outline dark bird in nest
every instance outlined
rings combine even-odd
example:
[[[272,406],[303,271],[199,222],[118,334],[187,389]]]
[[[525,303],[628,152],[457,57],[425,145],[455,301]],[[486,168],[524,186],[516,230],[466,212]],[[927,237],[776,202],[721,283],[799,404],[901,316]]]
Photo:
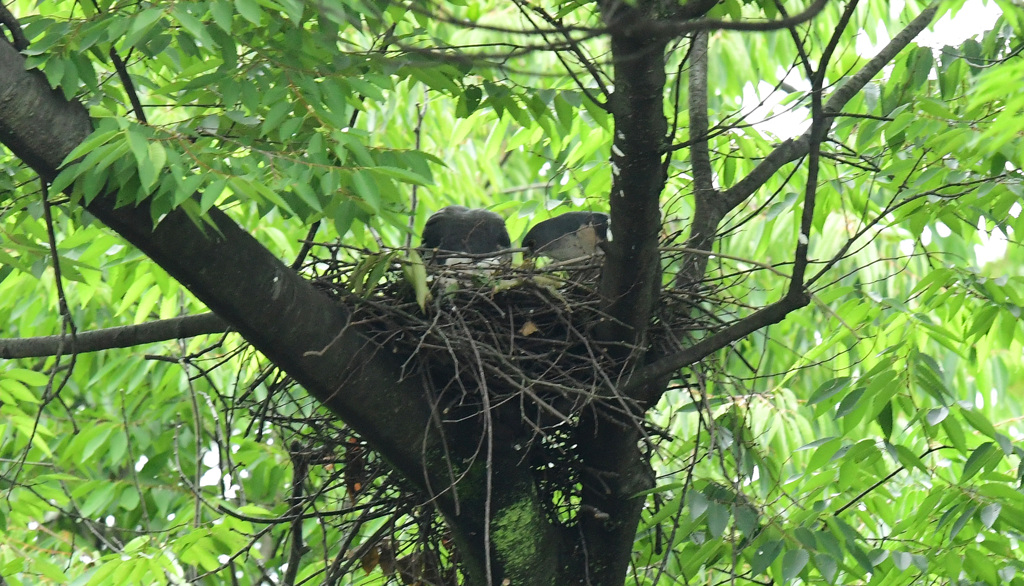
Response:
[[[603,213],[595,212],[574,211],[565,213],[539,223],[531,228],[523,238],[523,246],[529,249],[527,256],[545,256],[556,261],[565,261],[603,253],[599,245],[608,240],[609,216]]]
[[[429,217],[422,232],[421,246],[429,251],[424,255],[430,264],[493,264],[509,259],[510,255],[491,255],[512,246],[503,218],[494,212],[482,209],[472,209],[457,205],[444,207]],[[455,253],[462,253],[474,256],[466,257]]]

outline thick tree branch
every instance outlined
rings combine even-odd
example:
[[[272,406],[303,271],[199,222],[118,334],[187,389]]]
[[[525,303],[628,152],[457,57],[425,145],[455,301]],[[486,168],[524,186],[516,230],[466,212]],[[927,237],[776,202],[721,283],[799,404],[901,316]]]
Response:
[[[707,91],[708,69],[708,33],[699,31],[693,35],[691,54],[691,67],[689,73],[688,105],[689,119],[691,166],[694,179],[695,195],[698,202],[711,198],[716,195],[713,185],[713,175],[709,153],[708,136],[708,110]]]
[[[657,389],[652,384],[671,376],[680,369],[693,364],[721,349],[765,327],[781,322],[789,313],[807,305],[810,298],[805,294],[791,292],[780,300],[763,308],[692,345],[682,352],[655,361],[636,373],[622,388],[622,392],[648,403],[655,401],[661,394],[653,394]]]
[[[133,325],[129,325],[77,333],[74,340],[69,336],[58,335],[28,338],[0,339],[0,358],[8,359],[65,355],[71,353],[81,353],[128,347],[207,334],[221,333],[227,330],[228,326],[223,319],[212,313],[204,313],[179,317]]]
[[[448,521],[467,571],[467,584],[483,584],[484,501],[491,496],[473,486],[451,487],[450,464],[442,435],[434,430],[440,423],[416,377],[406,376],[401,356],[395,356],[368,342],[350,322],[350,313],[291,270],[219,209],[210,209],[201,228],[181,209],[166,213],[155,226],[148,204],[118,207],[116,193],[100,193],[87,207],[88,211],[143,252],[189,290],[249,342],[358,433],[409,481],[431,496]],[[26,71],[24,58],[5,42],[0,42],[0,117],[0,141],[47,180],[55,177],[64,158],[93,131],[90,118],[81,103],[66,101],[61,93],[51,90],[40,71]],[[508,446],[501,456],[518,463],[500,481],[509,502],[494,503],[495,519],[500,519],[503,507],[521,507],[533,488],[528,466],[521,464],[521,455]],[[544,544],[548,556],[534,559],[554,572],[560,538],[549,525],[536,524],[538,543]],[[538,567],[511,557],[515,552],[496,550],[495,557],[502,563],[514,561],[521,572],[509,575],[517,583],[528,583],[527,573]],[[472,435],[449,436],[453,443],[474,439]],[[499,581],[506,574],[501,567],[494,574]]]
[[[720,30],[765,32],[786,29],[811,20],[825,8],[830,0],[815,0],[814,4],[798,14],[776,20],[758,22],[754,21],[728,21],[708,19],[693,20],[675,19],[639,19],[632,17],[626,2],[611,9],[604,8],[608,30],[613,35],[658,38],[666,40],[694,32]],[[703,7],[702,2],[693,5]]]
[[[708,36],[706,31],[694,34],[692,50],[692,66],[689,73],[688,105],[690,124],[690,146],[694,191],[695,209],[687,247],[699,250],[710,250],[717,226],[721,219],[717,206],[719,195],[713,184],[713,171],[711,165],[708,142],[707,63]],[[702,254],[687,255],[676,277],[677,284],[684,286],[697,281],[704,275],[709,256]]]
[[[413,478],[421,477],[420,441],[430,424],[431,413],[419,386],[401,377],[401,367],[373,349],[348,323],[348,313],[287,267],[218,209],[212,209],[208,218],[217,230],[199,228],[183,211],[171,211],[154,227],[147,205],[117,207],[115,194],[101,194],[87,207],[90,212],[150,257],[318,399],[341,416]],[[61,93],[51,90],[40,72],[25,70],[23,57],[7,43],[0,43],[0,78],[8,81],[0,90],[0,141],[45,178],[54,178],[64,157],[92,131],[87,111],[79,103],[66,101]],[[408,426],[378,426],[377,420],[403,421]]]
[[[598,586],[615,586],[623,584],[631,559],[632,547],[645,499],[635,495],[655,486],[654,473],[647,459],[638,447],[643,438],[633,422],[624,422],[620,416],[601,413],[601,408],[596,406],[595,413],[589,413],[581,422],[578,435],[579,450],[584,469],[581,504],[578,520],[586,550],[589,583]]]
[[[18,20],[7,8],[5,4],[0,4],[0,25],[2,25],[8,30],[11,35],[11,44],[19,51],[26,49],[29,44],[22,30]]]
[[[81,105],[76,103],[69,105],[58,90],[52,90],[39,71],[25,72],[25,59],[8,43],[0,41],[0,78],[5,82],[0,88],[0,141],[45,180],[49,182],[56,176],[58,167],[64,157],[87,136],[92,132],[92,124],[87,112]]]

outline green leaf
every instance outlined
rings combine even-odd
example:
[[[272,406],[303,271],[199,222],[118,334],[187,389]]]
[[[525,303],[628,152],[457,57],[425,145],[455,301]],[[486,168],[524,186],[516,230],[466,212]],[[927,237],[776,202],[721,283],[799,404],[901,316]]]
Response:
[[[917,455],[905,446],[897,444],[893,446],[895,449],[900,463],[907,468],[916,468],[925,473],[931,473],[928,469]]]
[[[849,377],[839,377],[822,384],[810,397],[807,404],[810,406],[828,399],[838,393],[846,389],[853,380]]]
[[[50,190],[55,193],[64,192],[81,174],[87,167],[79,163],[75,163],[64,166],[57,176],[50,185]]]
[[[901,572],[910,567],[912,560],[912,556],[908,553],[901,551],[894,551],[891,555],[894,566]]]
[[[262,10],[255,0],[235,0],[235,5],[238,12],[241,16],[250,22],[255,25],[260,26],[262,22]]]
[[[729,508],[717,502],[710,502],[707,511],[707,522],[709,531],[713,537],[718,538],[723,534],[727,526],[730,515]]]
[[[228,178],[222,178],[214,181],[203,189],[200,200],[200,209],[204,214],[217,203],[228,183]],[[183,195],[189,194],[184,192]],[[179,204],[184,202],[178,201]]]
[[[132,486],[127,486],[121,493],[119,499],[118,506],[122,509],[129,511],[135,510],[139,505],[141,501],[138,491]]]
[[[335,228],[335,232],[341,237],[345,237],[348,233],[356,215],[357,209],[354,203],[350,200],[346,199],[334,208],[332,217]]]
[[[307,183],[297,182],[291,185],[292,192],[299,196],[302,202],[317,212],[324,212],[319,198],[317,195]]]
[[[889,400],[884,401],[882,409],[880,410],[876,419],[883,433],[883,437],[887,440],[891,438],[893,430],[894,420],[894,414],[893,401]]]
[[[424,186],[431,185],[430,179],[422,176],[417,173],[396,167],[384,166],[369,167],[367,170],[373,173],[392,178],[407,183]]]
[[[977,582],[985,584],[1001,584],[1006,582],[1000,579],[990,557],[975,549],[969,549],[964,552],[965,558],[964,569],[971,575],[978,577]],[[1016,578],[1013,582],[1020,582]]]
[[[782,550],[784,542],[781,540],[769,540],[762,543],[754,552],[751,562],[751,575],[756,576],[764,574],[767,569],[778,556]]]
[[[122,563],[119,556],[112,559],[104,559],[98,566],[87,582],[85,586],[102,586],[113,583],[124,583],[113,576],[121,569]]]
[[[261,133],[264,136],[273,130],[278,128],[281,123],[287,116],[293,112],[294,106],[289,100],[282,100],[273,105],[264,117]]]
[[[188,33],[201,42],[204,46],[212,48],[219,47],[213,39],[207,32],[205,24],[189,11],[190,6],[199,6],[186,3],[184,4],[175,4],[171,11],[172,15]]]
[[[968,458],[964,465],[963,472],[960,479],[961,482],[966,482],[978,472],[986,462],[990,454],[997,454],[994,442],[987,442],[977,447]]]
[[[61,165],[63,167],[71,163],[88,154],[100,146],[109,143],[116,136],[122,132],[118,129],[110,129],[107,124],[101,123],[96,130],[74,148],[65,158]]]
[[[417,304],[422,312],[426,312],[426,304],[430,299],[429,285],[427,282],[427,273],[423,262],[419,254],[415,251],[410,251],[410,257],[407,262],[402,264],[403,271],[406,281],[412,285],[414,291]]]
[[[820,469],[831,460],[843,445],[841,438],[832,438],[825,442],[817,448],[807,464],[806,472],[812,472]]]
[[[945,407],[940,407],[928,411],[925,418],[929,425],[936,425],[942,422],[947,417],[949,410]]]
[[[164,10],[160,8],[146,8],[135,14],[130,20],[130,24],[127,32],[121,40],[121,46],[126,48],[136,46],[143,37],[147,36],[160,19],[164,16]]]
[[[760,519],[757,510],[749,506],[736,506],[733,512],[735,519],[735,526],[742,532],[752,538],[758,532]]]
[[[942,427],[950,441],[956,449],[963,453],[967,451],[966,437],[964,433],[960,422],[951,418],[947,418],[941,422]]]
[[[283,10],[291,21],[296,24],[300,24],[302,20],[302,16],[304,4],[303,0],[279,0],[278,4],[283,8]]]
[[[22,382],[29,386],[38,387],[43,387],[48,383],[49,377],[44,373],[22,368],[12,368],[2,371],[2,377],[17,380]]]
[[[980,520],[983,526],[987,529],[991,529],[994,523],[998,518],[1002,508],[1002,505],[998,503],[993,503],[986,506],[980,511]]]
[[[94,517],[104,510],[109,503],[113,500],[116,488],[116,484],[109,482],[104,482],[100,483],[93,483],[93,489],[89,492],[87,497],[81,506],[80,511],[83,516],[90,517]]]
[[[352,181],[355,192],[360,198],[375,213],[380,213],[382,203],[379,190],[376,183],[368,171],[364,170],[357,170],[352,175]]]
[[[791,581],[799,575],[810,559],[810,555],[806,550],[801,549],[797,550],[790,550],[786,552],[783,558],[782,569],[782,581],[786,583]]]
[[[869,573],[874,572],[874,567],[872,564],[870,559],[859,545],[849,541],[847,545],[850,554],[865,573]]]
[[[974,505],[971,505],[966,508],[956,520],[953,524],[950,531],[949,540],[952,543],[955,538],[973,516],[978,507]]]
[[[138,126],[132,126],[127,134],[127,141],[130,151],[133,155],[136,161],[138,171],[143,188],[148,191],[156,181],[156,169],[153,163],[150,159],[149,148],[149,144],[147,138]]]
[[[76,456],[83,462],[90,461],[97,450],[106,443],[113,430],[110,426],[105,426],[96,427],[92,433],[88,435],[89,439],[82,448],[81,452]]]
[[[157,176],[165,169],[167,162],[167,154],[162,143],[155,141],[148,143],[148,156]]]
[[[653,509],[650,515],[643,520],[644,527],[656,527],[661,524],[667,519],[676,517],[684,499],[680,498],[667,499]]]
[[[865,392],[865,388],[856,388],[845,396],[840,403],[836,411],[835,416],[836,419],[842,418],[852,412],[857,406],[860,399]]]
[[[808,550],[817,550],[818,548],[817,540],[813,531],[805,527],[797,527],[794,531],[794,535],[799,542]]]
[[[68,575],[57,565],[43,559],[34,560],[34,567],[37,570],[50,581],[55,584],[66,584],[70,582]]]
[[[37,404],[42,402],[41,393],[39,397],[26,386],[19,381],[11,379],[0,379],[0,390],[5,394],[5,402],[24,402],[32,404]]]
[[[232,20],[234,12],[231,0],[214,0],[210,5],[210,12],[215,23],[226,33],[232,34]]]
[[[709,505],[709,501],[703,493],[695,490],[692,490],[687,493],[687,499],[689,507],[690,515],[691,520],[695,520],[705,513]]]
[[[969,408],[965,408],[961,407],[960,412],[963,417],[973,428],[987,436],[992,438],[996,437],[997,433],[994,427],[991,423],[984,415],[979,412]]]
[[[838,570],[838,565],[835,559],[828,554],[820,553],[815,553],[813,557],[814,563],[825,579],[829,583],[833,583]]]

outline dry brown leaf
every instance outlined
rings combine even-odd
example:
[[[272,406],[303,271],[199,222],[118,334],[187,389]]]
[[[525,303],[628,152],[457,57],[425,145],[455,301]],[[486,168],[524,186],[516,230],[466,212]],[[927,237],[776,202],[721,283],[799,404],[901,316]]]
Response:
[[[528,320],[520,329],[519,333],[524,336],[528,336],[532,334],[536,333],[540,330],[537,326],[532,320]]]

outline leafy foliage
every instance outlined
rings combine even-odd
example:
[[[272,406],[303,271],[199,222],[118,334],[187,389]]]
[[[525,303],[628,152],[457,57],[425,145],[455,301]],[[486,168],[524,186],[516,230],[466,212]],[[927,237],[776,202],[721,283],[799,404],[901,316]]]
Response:
[[[1022,112],[1019,17],[1009,10],[991,31],[942,50],[911,45],[837,116],[824,148],[809,243],[811,306],[685,370],[647,417],[671,440],[656,443],[657,487],[649,492],[633,551],[632,584],[718,583],[736,576],[760,582],[851,584],[1024,584],[1024,453],[1020,444],[1024,366],[1022,207]],[[6,151],[0,161],[0,336],[12,339],[140,323],[200,312],[204,306],[150,261],[99,224],[80,206],[111,190],[126,207],[149,201],[155,218],[181,206],[201,225],[212,206],[224,209],[286,263],[299,256],[304,241],[343,241],[335,255],[363,267],[351,288],[376,285],[394,249],[413,245],[427,215],[448,203],[487,207],[505,215],[513,241],[557,205],[603,209],[611,187],[612,121],[602,93],[613,84],[604,36],[584,36],[561,62],[539,48],[554,41],[537,33],[512,35],[504,27],[550,27],[504,3],[256,0],[130,3],[88,2],[12,3],[31,45],[24,53],[55,89],[88,105],[97,129],[68,159],[45,204],[33,171]],[[9,584],[277,583],[284,579],[374,584],[439,579],[452,550],[423,543],[443,532],[430,510],[388,491],[387,478],[354,488],[352,470],[382,465],[346,429],[295,388],[279,408],[295,428],[259,410],[285,384],[234,333],[102,352],[0,362],[0,575]],[[714,32],[709,51],[710,150],[716,185],[728,188],[750,174],[782,139],[783,128],[759,123],[751,97],[790,94],[773,108],[803,125],[809,98],[799,72],[799,54],[788,31],[748,33]],[[718,296],[699,310],[730,324],[784,293],[799,235],[809,166],[802,161],[771,178],[725,220],[705,287]],[[848,79],[865,61],[856,37],[895,34],[905,24],[882,2],[865,2],[825,72],[828,89]],[[691,161],[674,153],[663,193],[665,264],[670,265],[693,216]],[[689,147],[688,74],[687,39],[669,53],[668,115],[672,146]],[[596,7],[575,1],[540,6],[564,26],[598,27]],[[818,52],[839,24],[840,8],[831,6],[798,30]],[[773,2],[722,2],[710,16],[728,19],[779,16]],[[310,436],[337,446],[347,462],[311,456],[293,443]],[[289,535],[300,525],[309,548],[299,568],[289,567]],[[295,484],[314,497],[295,508]],[[374,517],[377,507],[398,515]]]

